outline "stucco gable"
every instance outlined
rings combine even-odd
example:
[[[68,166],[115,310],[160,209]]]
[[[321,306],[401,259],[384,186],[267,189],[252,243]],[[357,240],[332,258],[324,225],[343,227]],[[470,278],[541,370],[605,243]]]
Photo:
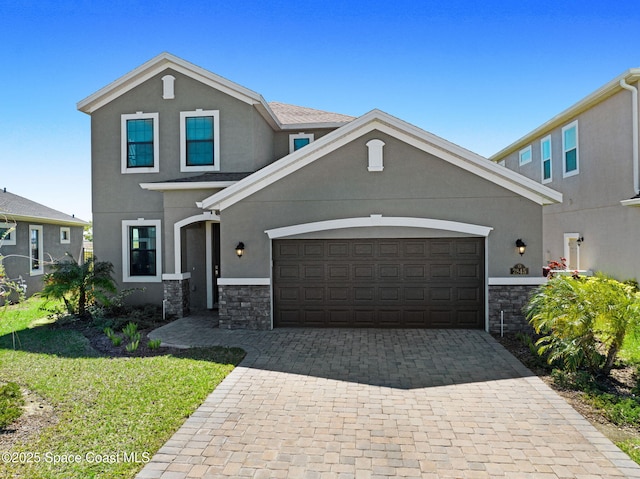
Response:
[[[280,103],[267,103],[263,97],[258,93],[187,61],[166,52],[157,56],[77,103],[77,109],[85,113],[90,114],[153,77],[168,69],[185,75],[248,104],[254,106],[264,118],[274,129],[285,130],[303,127],[335,128],[353,119],[349,116]],[[305,118],[305,122],[301,122],[300,118]]]
[[[201,205],[204,209],[223,210],[275,182],[312,163],[333,151],[375,130],[389,135],[412,146],[518,194],[541,205],[562,202],[562,194],[494,163],[483,157],[379,110],[373,110],[350,123],[326,135],[318,140],[271,164],[222,191],[215,194],[204,200]]]

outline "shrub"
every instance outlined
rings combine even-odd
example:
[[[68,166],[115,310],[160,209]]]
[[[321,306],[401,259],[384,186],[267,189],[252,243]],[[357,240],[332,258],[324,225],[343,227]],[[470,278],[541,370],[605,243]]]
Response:
[[[24,400],[18,384],[10,382],[0,387],[0,429],[3,429],[21,416],[23,412]]]
[[[535,291],[525,310],[525,314],[537,333],[543,335],[536,343],[539,354],[546,354],[549,363],[568,371],[575,371],[583,367],[595,374],[609,375],[627,333],[638,329],[640,322],[640,299],[636,288],[632,285],[620,282],[601,274],[592,277],[579,277],[555,276]]]
[[[162,340],[160,339],[152,339],[154,340],[149,340],[147,345],[149,348],[150,349],[154,350],[159,348],[161,346]]]
[[[106,304],[109,300],[107,293],[116,293],[115,281],[112,277],[113,271],[113,265],[109,262],[98,262],[93,258],[89,258],[84,264],[79,264],[71,255],[67,254],[68,259],[64,261],[57,261],[52,264],[53,272],[45,275],[44,281],[45,285],[41,293],[45,297],[51,297],[63,300],[69,314],[76,314],[82,317],[87,316],[87,307],[95,303]]]
[[[133,339],[133,337],[137,332],[137,328],[138,330],[137,324],[133,322],[129,322],[125,327],[123,327],[122,331],[126,338]]]

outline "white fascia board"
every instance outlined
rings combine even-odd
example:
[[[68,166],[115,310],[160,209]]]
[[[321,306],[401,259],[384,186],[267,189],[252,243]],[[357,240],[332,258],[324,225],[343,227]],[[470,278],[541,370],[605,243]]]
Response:
[[[483,157],[385,113],[379,110],[374,110],[368,113],[287,156],[248,176],[231,187],[213,195],[202,202],[204,208],[223,210],[241,200],[325,155],[341,147],[373,130],[384,132],[421,150],[427,152],[542,205],[562,202],[562,194],[550,188],[491,162]]]
[[[373,214],[368,217],[347,218],[294,225],[267,230],[265,232],[270,239],[278,239],[307,233],[332,230],[368,227],[405,227],[442,230],[468,234],[476,236],[487,237],[493,229],[492,227],[428,218],[406,217],[384,217],[380,215]]]
[[[545,135],[550,131],[572,120],[578,115],[591,108],[595,105],[605,100],[614,94],[623,90],[620,86],[620,81],[634,82],[640,80],[640,68],[631,68],[584,98],[517,140],[488,158],[493,162],[498,162],[537,138]]]
[[[73,219],[67,220],[37,216],[19,215],[0,212],[0,220],[4,222],[6,218],[10,221],[19,222],[28,222],[50,224],[65,226],[72,226],[81,227],[88,226],[89,222],[79,219]]]
[[[202,182],[178,182],[156,183],[140,183],[139,186],[143,189],[153,191],[175,191],[186,190],[209,189],[216,189],[225,188],[235,184],[237,181],[206,181]]]

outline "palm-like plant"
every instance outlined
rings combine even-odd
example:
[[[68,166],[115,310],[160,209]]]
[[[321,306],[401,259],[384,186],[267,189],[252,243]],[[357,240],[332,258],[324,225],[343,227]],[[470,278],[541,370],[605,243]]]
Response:
[[[573,371],[584,367],[594,373],[609,374],[627,333],[640,325],[640,299],[636,290],[631,286],[600,274],[590,278],[582,277],[555,276],[547,283],[536,290],[525,310],[525,314],[537,333],[543,335],[536,343],[540,355],[547,355],[548,362],[560,364],[563,369]]]
[[[79,263],[69,254],[67,260],[54,262],[52,272],[46,275],[44,281],[45,285],[41,293],[45,297],[51,297],[63,300],[68,312],[83,317],[87,315],[87,306],[95,302],[103,304],[108,304],[108,293],[116,293],[115,281],[112,277],[113,271],[113,265],[109,262],[99,262],[91,258],[82,264]]]

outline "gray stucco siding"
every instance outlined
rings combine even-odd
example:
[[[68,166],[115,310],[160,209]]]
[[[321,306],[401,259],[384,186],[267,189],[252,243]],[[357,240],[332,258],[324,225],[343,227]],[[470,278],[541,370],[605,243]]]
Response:
[[[379,132],[371,132],[237,203],[221,212],[222,277],[270,277],[270,242],[264,231],[273,228],[326,220],[361,217],[379,214],[385,216],[431,218],[492,227],[488,242],[488,276],[508,276],[510,267],[519,262],[527,263],[533,276],[540,276],[542,261],[542,243],[541,239],[542,209],[539,205],[491,182]],[[374,137],[384,141],[384,172],[368,172],[366,142]],[[528,245],[526,256],[522,258],[514,251],[516,238],[523,238]],[[232,249],[238,241],[244,241],[246,248],[245,256],[238,260]],[[343,234],[358,235],[357,231],[344,232],[336,231],[334,238]],[[409,233],[399,230],[397,238]],[[433,233],[423,231],[424,238]]]
[[[83,227],[60,224],[50,224],[35,220],[31,221],[20,221],[16,223],[16,229],[14,233],[16,240],[16,245],[0,244],[0,253],[5,257],[3,262],[7,276],[14,281],[21,277],[27,285],[27,295],[29,296],[41,290],[43,286],[44,274],[36,275],[30,275],[30,238],[29,229],[31,225],[42,227],[42,246],[44,266],[43,272],[48,274],[52,271],[51,264],[56,261],[63,261],[69,259],[65,253],[69,253],[75,260],[81,260],[83,240]],[[61,243],[60,235],[60,227],[70,227],[70,243]]]

